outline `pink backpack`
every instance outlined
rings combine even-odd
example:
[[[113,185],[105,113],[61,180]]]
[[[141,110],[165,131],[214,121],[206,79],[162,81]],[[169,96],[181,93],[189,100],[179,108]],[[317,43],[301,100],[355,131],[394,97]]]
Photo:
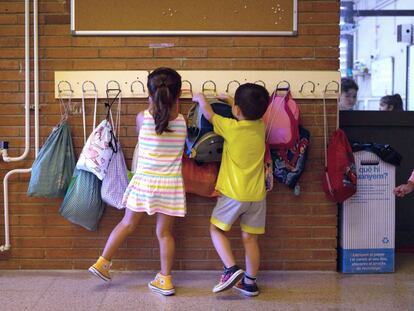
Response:
[[[263,118],[266,125],[266,142],[271,146],[269,147],[278,149],[283,148],[291,148],[299,138],[299,120],[300,112],[299,107],[292,97],[291,92],[288,90],[284,97],[277,94],[278,89],[276,89],[270,98],[270,102],[267,110]]]

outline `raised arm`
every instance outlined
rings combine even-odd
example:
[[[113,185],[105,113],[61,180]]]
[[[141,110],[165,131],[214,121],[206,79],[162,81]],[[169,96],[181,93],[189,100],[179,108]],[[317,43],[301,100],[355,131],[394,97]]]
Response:
[[[210,104],[207,102],[203,93],[196,93],[193,97],[193,101],[198,103],[200,107],[201,111],[206,119],[211,122],[214,115],[215,114]]]

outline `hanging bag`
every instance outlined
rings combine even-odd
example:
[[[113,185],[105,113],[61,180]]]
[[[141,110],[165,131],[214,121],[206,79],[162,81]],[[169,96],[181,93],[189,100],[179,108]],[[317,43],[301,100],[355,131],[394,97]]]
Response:
[[[275,179],[279,182],[286,185],[290,188],[296,190],[295,194],[299,194],[298,181],[305,168],[305,164],[307,159],[310,142],[310,132],[299,124],[299,137],[290,148],[286,148],[272,149],[271,152],[273,163],[273,171]]]
[[[116,137],[117,145],[116,152],[114,152],[110,161],[105,178],[103,179],[101,191],[102,200],[106,203],[116,208],[121,209],[126,208],[122,203],[123,195],[129,183],[128,178],[128,173],[124,155],[121,147],[119,139],[120,131],[120,124],[121,104],[119,100],[117,110],[116,123],[114,127],[115,130],[114,135]]]
[[[54,128],[42,147],[32,166],[31,176],[27,192],[28,196],[52,198],[63,197],[70,183],[73,170],[74,170],[76,161],[72,143],[70,128],[67,122],[68,114],[68,108],[61,97],[59,92],[60,107],[64,109],[64,113],[59,124]],[[70,97],[68,104],[70,106]]]
[[[222,157],[224,139],[215,133],[212,124],[203,116],[198,103],[195,103],[189,110],[187,118],[187,135],[185,147],[185,152],[189,158],[192,158],[198,162],[220,162]],[[228,103],[215,99],[208,98],[207,100],[216,114],[228,118],[234,118],[232,114],[231,107]]]
[[[218,175],[218,165],[216,162],[204,163],[198,163],[193,159],[188,158],[184,153],[182,161],[182,172],[184,183],[186,193],[192,193],[200,196],[207,197],[217,197],[218,193],[215,189],[216,184]]]
[[[298,129],[300,113],[299,107],[292,97],[289,86],[288,88],[281,88],[277,87],[275,91],[271,94],[269,105],[266,112],[263,117],[264,122],[266,126],[266,141],[270,146],[271,149],[285,148],[289,148],[295,144],[299,138],[299,133]],[[278,95],[278,91],[287,91],[283,96]]]
[[[121,92],[120,88],[116,89],[110,89],[108,87],[106,91],[107,95],[108,103],[106,103],[108,110],[106,118],[94,129],[83,148],[76,166],[79,169],[89,171],[97,176],[101,180],[103,180],[106,174],[109,163],[113,153],[117,151],[117,146],[116,139],[113,132],[113,128],[110,119],[110,108],[116,99],[121,100]],[[111,91],[116,91],[116,95],[112,100],[109,95]]]
[[[198,103],[194,103],[188,112],[187,117],[187,136],[185,146],[185,152],[188,157],[193,159],[200,163],[205,162],[220,162],[222,157],[224,139],[215,133],[212,125],[203,115]],[[221,101],[215,98],[217,96],[216,85],[211,79],[203,83],[202,87],[202,91],[207,98],[207,102],[211,105],[212,110],[219,115],[228,118],[234,118],[231,105],[226,102]],[[211,84],[213,87],[207,87],[207,84]],[[190,83],[190,92],[192,93],[191,87]]]
[[[72,181],[65,196],[59,211],[62,216],[73,223],[81,226],[89,230],[94,231],[96,230],[100,219],[104,210],[104,205],[101,198],[101,186],[102,182],[92,172],[75,169],[72,179]]]
[[[305,168],[310,141],[310,132],[299,124],[300,116],[300,111],[299,107],[292,97],[290,90],[290,84],[286,81],[281,81],[287,83],[288,87],[283,88],[279,87],[279,83],[271,97],[269,106],[264,116],[264,120],[266,127],[266,142],[270,147],[270,152],[272,160],[274,178],[279,182],[288,186],[289,188],[294,189],[296,195],[300,194],[300,188],[298,184],[299,179]],[[280,91],[286,91],[285,95],[281,96],[277,94]]]
[[[88,171],[76,169],[73,173],[73,177],[60,208],[59,213],[65,218],[73,223],[81,226],[89,230],[96,230],[100,219],[104,210],[104,205],[101,196],[101,182],[96,175]],[[95,101],[94,116],[94,120],[96,120],[97,101]]]
[[[328,128],[326,106],[326,94],[329,83],[325,89],[323,100],[324,124],[324,140],[325,162],[325,175],[323,181],[323,188],[328,198],[334,202],[341,203],[353,195],[357,189],[357,179],[355,162],[351,147],[344,131],[339,128],[339,102],[337,102],[337,114],[336,129],[329,140],[329,144],[327,144]]]

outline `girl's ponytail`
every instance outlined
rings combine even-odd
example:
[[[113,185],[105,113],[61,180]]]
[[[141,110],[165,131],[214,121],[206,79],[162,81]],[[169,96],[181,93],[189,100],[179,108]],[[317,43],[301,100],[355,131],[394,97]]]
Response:
[[[181,90],[181,77],[175,70],[168,68],[158,68],[151,73],[148,77],[147,86],[153,102],[153,110],[152,112],[155,124],[155,129],[157,134],[160,135],[164,132],[168,132],[172,131],[168,127],[171,109],[177,100]]]
[[[171,98],[171,93],[164,83],[157,88],[153,97],[153,114],[155,125],[155,129],[157,134],[161,135],[164,131],[167,132],[172,131],[168,128],[170,112],[173,104],[175,102],[175,98]]]

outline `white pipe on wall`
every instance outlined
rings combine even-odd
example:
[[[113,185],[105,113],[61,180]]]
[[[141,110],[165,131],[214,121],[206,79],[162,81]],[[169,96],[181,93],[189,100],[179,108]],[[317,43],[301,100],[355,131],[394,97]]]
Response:
[[[27,169],[15,169],[10,171],[5,175],[3,183],[4,199],[4,216],[5,238],[5,244],[0,246],[0,251],[5,251],[9,250],[11,246],[10,242],[9,225],[9,210],[8,203],[9,199],[8,196],[8,180],[11,175],[19,173],[27,173],[31,172],[31,168]]]
[[[29,50],[30,48],[30,44],[29,40],[30,36],[30,22],[29,18],[30,14],[29,4],[29,0],[25,0],[25,147],[24,151],[22,155],[17,157],[9,157],[6,149],[1,150],[4,162],[13,162],[20,161],[26,158],[29,153],[30,141],[30,62],[29,58],[30,54]]]
[[[34,42],[34,80],[35,126],[35,157],[37,157],[39,148],[39,83],[38,60],[38,1],[34,0],[33,5],[34,6],[33,10]],[[26,81],[25,79],[26,93],[25,105],[26,111],[25,125],[26,131],[26,138],[25,151],[21,157],[13,158],[8,158],[6,152],[6,158],[5,157],[3,152],[3,160],[10,159],[6,162],[14,161],[18,161],[25,158],[29,152],[30,124],[29,114],[30,108],[28,93],[29,95],[29,83],[30,85],[29,76],[30,72],[28,72],[29,64],[28,58],[29,48],[29,33],[28,30],[25,34],[26,61],[25,59],[26,71]],[[8,180],[11,175],[19,173],[31,173],[32,167],[27,169],[15,169],[10,171],[5,175],[3,183],[4,199],[4,215],[5,237],[5,244],[0,246],[0,251],[6,251],[11,249],[9,227],[9,213]],[[29,19],[29,0],[25,0],[25,29],[29,29],[30,24]]]
[[[40,138],[39,131],[40,131],[39,126],[39,71],[38,67],[39,63],[38,58],[38,0],[33,0],[33,27],[34,29],[33,34],[34,40],[33,38],[34,44],[33,48],[34,50],[34,109],[35,107],[34,115],[35,121],[34,119],[35,133],[35,158],[37,158],[39,149],[39,136]]]

